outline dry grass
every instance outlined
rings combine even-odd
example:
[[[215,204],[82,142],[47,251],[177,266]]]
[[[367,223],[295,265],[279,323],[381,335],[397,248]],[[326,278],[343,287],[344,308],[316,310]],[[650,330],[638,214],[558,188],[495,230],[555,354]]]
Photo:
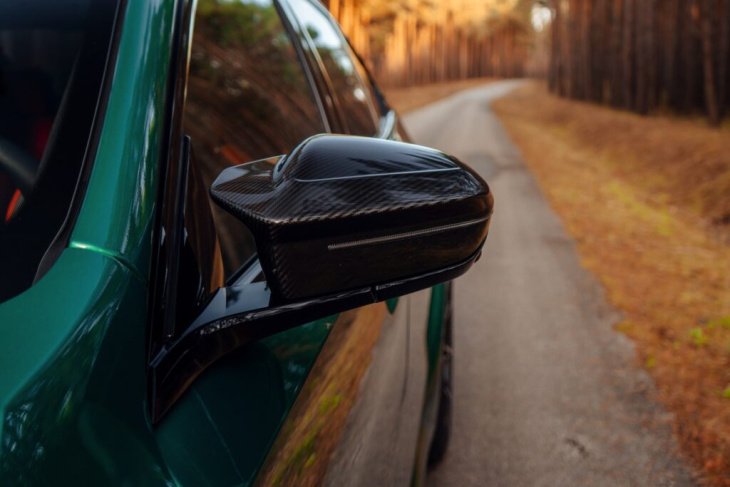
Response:
[[[625,320],[616,326],[636,342],[639,363],[655,377],[661,399],[676,416],[675,431],[682,449],[704,473],[708,484],[730,486],[730,248],[725,241],[730,211],[730,130],[713,130],[697,122],[666,118],[646,118],[593,105],[559,99],[548,94],[542,84],[534,83],[497,102],[494,106],[550,201],[578,243],[583,264],[601,279],[611,303],[624,312]]]
[[[474,78],[462,80],[404,88],[392,88],[383,90],[388,102],[398,113],[403,114],[449,96],[459,91],[483,85],[494,81],[494,78]]]

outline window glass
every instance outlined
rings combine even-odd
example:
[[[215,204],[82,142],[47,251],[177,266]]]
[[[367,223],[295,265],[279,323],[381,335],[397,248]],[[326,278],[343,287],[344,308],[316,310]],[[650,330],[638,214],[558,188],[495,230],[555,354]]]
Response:
[[[68,215],[91,133],[92,122],[97,105],[112,31],[117,2],[113,0],[39,0],[35,2],[0,2],[0,302],[17,294],[31,285],[39,274],[42,261]],[[46,258],[45,267],[51,264],[52,258]]]
[[[375,105],[378,116],[385,114],[381,106],[378,102],[378,95],[376,94],[376,90],[369,73],[358,57],[353,54],[352,60],[366,89],[371,101]]]
[[[344,38],[325,12],[316,7],[307,0],[290,0],[293,10],[302,26],[308,33],[312,40],[323,63],[332,84],[336,96],[339,102],[350,133],[354,135],[373,136],[378,132],[378,118],[372,101],[369,87],[365,85],[354,61],[354,56]]]
[[[197,166],[207,189],[220,172],[227,167],[291,152],[305,138],[325,130],[302,66],[272,0],[200,0],[197,9],[191,55],[184,128],[191,137]],[[230,277],[255,254],[253,237],[243,224],[210,200],[220,244],[226,276]]]

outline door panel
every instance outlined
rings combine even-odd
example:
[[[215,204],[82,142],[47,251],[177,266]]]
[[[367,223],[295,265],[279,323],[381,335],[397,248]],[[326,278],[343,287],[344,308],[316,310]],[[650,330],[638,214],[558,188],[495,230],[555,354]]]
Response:
[[[409,317],[410,337],[408,372],[409,382],[413,397],[412,411],[418,411],[418,424],[413,426],[416,433],[411,437],[412,443],[409,444],[409,451],[413,452],[414,458],[412,465],[413,485],[420,485],[425,479],[427,458],[434,430],[439,397],[440,359],[444,321],[444,284],[409,295],[411,310]]]
[[[168,467],[181,485],[219,485],[223,486],[247,484],[251,481],[295,399],[333,325],[343,320],[333,316],[279,334],[242,348],[213,365],[192,384],[157,428],[156,435]]]
[[[426,379],[427,365],[423,330],[413,327],[414,319],[427,313],[427,303],[420,303],[423,292],[401,298],[401,309],[393,316],[398,320],[408,320],[402,323],[396,338],[405,354],[398,363],[404,363],[405,367],[402,371],[403,386],[399,391],[388,385],[396,365],[385,360],[371,365],[369,375],[362,385],[361,394],[348,422],[348,426],[326,478],[325,485],[358,485],[362,486],[383,485],[410,485],[417,451]],[[374,354],[387,353],[375,349]]]
[[[277,438],[257,479],[257,485],[375,485],[378,481],[390,485],[407,485],[410,480],[415,447],[411,449],[414,418],[420,420],[420,403],[413,404],[414,391],[409,391],[407,374],[408,312],[408,296],[386,303],[380,303],[341,314]]]
[[[334,486],[411,485],[413,479],[418,486],[425,477],[425,464],[432,435],[437,406],[438,366],[444,308],[438,292],[443,285],[394,300],[343,313],[336,323],[279,433],[256,480],[255,485],[327,485]]]
[[[404,486],[410,482],[423,397],[416,388],[409,389],[406,375],[408,360],[408,297],[353,310],[279,334],[238,350],[214,365],[195,381],[157,428],[156,435],[168,468],[182,485],[230,485],[249,484],[258,471],[255,483],[261,485],[319,485],[326,480],[327,485],[340,485],[346,479],[360,485],[372,485],[375,480]]]

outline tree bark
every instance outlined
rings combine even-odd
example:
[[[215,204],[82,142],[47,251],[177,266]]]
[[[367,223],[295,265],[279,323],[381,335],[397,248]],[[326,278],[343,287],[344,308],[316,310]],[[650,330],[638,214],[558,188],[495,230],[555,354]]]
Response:
[[[634,38],[635,6],[635,0],[624,0],[623,31],[622,62],[623,82],[622,84],[624,107],[630,110],[634,108],[635,95],[634,84],[635,75],[634,74],[634,59],[635,53]]]
[[[614,107],[624,106],[623,85],[622,39],[623,38],[624,14],[624,4],[623,0],[613,0],[611,36],[611,66],[612,70],[611,81],[611,91],[610,95],[611,103]]]
[[[665,60],[663,76],[664,78],[664,86],[667,98],[668,105],[673,106],[677,106],[680,99],[677,80],[679,79],[679,73],[677,69],[678,64],[679,51],[678,34],[681,30],[680,0],[666,0],[665,21],[665,30],[667,38],[665,49]]]
[[[718,70],[718,98],[719,118],[724,118],[728,108],[728,92],[730,89],[730,74],[727,67],[730,63],[730,0],[719,0],[720,17],[719,47],[718,58],[719,63]]]
[[[719,126],[720,122],[718,106],[716,81],[715,76],[713,36],[713,18],[715,11],[713,7],[713,0],[702,0],[702,33],[704,88],[705,103],[710,124],[714,126]]]

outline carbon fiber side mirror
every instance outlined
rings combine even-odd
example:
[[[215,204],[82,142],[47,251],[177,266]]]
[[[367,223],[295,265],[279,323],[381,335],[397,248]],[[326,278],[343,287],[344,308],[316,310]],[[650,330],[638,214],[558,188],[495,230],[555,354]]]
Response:
[[[392,285],[406,280],[410,284],[403,294],[434,285],[433,279],[418,280],[455,266],[465,272],[478,255],[486,239],[494,201],[488,186],[475,172],[452,157],[432,149],[400,142],[352,136],[318,135],[306,140],[287,156],[241,165],[224,170],[212,185],[211,194],[215,202],[245,223],[254,235],[261,264],[275,300],[284,303],[368,287],[381,299],[383,290],[398,294]]]

